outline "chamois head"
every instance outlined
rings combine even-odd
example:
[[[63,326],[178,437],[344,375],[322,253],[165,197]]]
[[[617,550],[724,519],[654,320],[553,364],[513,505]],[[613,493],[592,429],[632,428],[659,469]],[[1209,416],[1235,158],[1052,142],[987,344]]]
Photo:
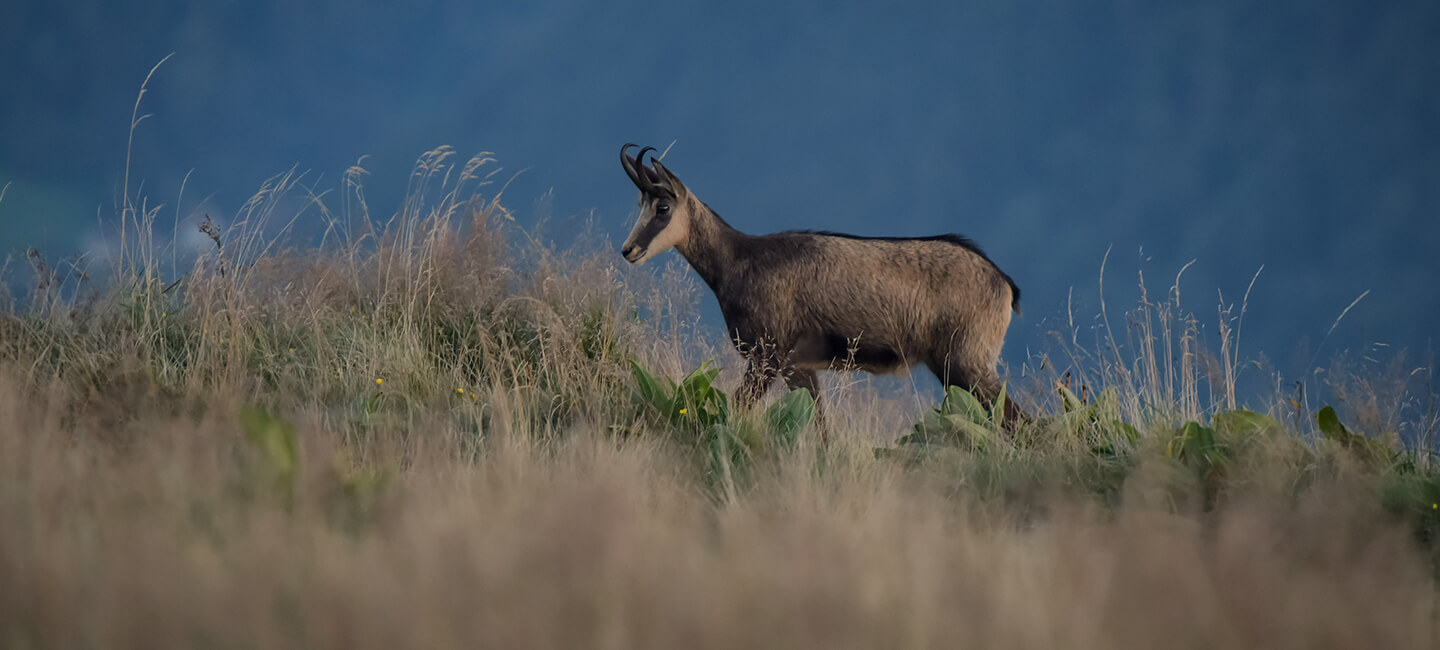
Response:
[[[657,160],[652,157],[652,168],[647,168],[644,162],[645,154],[655,149],[644,146],[634,158],[626,154],[628,148],[637,145],[625,143],[621,152],[622,166],[641,193],[639,201],[640,215],[621,250],[623,256],[632,263],[639,264],[662,252],[685,241],[689,233],[691,221],[689,194],[683,183]]]

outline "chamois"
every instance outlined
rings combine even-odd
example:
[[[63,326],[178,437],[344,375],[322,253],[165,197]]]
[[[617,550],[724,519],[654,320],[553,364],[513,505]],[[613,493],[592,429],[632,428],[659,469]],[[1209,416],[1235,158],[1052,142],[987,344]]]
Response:
[[[672,247],[686,259],[717,297],[729,335],[749,365],[736,395],[737,406],[747,407],[762,397],[779,373],[791,389],[806,388],[819,400],[817,370],[849,364],[873,373],[895,372],[923,362],[944,384],[966,388],[983,400],[994,400],[1002,386],[996,368],[1012,312],[1019,313],[1019,287],[969,239],[953,234],[916,238],[866,237],[819,231],[793,231],[754,236],[735,230],[696,196],[653,155],[650,168],[645,165],[646,146],[633,158],[626,153],[635,144],[625,144],[620,153],[623,168],[640,191],[640,215],[621,251],[627,261],[637,265]],[[1011,400],[1006,401],[1006,422],[1027,419]]]

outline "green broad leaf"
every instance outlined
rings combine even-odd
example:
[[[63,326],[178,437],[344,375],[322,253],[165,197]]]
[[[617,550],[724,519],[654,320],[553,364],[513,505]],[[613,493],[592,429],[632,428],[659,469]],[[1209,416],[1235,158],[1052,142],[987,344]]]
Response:
[[[1184,435],[1190,446],[1200,448],[1212,446],[1216,443],[1216,437],[1214,428],[1201,425],[1197,422],[1192,421],[1186,423],[1183,428]]]
[[[706,428],[702,436],[703,446],[709,459],[709,472],[716,477],[720,477],[726,482],[731,482],[746,475],[754,460],[752,448],[758,446],[758,440],[746,440],[754,433],[743,428],[725,424],[719,424]]]
[[[961,415],[975,423],[982,424],[989,424],[990,417],[985,408],[971,392],[960,387],[950,386],[947,390],[939,410],[941,414],[948,416],[953,415]]]
[[[1338,442],[1353,453],[1361,460],[1382,465],[1394,463],[1399,456],[1398,452],[1384,441],[1373,439],[1351,431],[1340,422],[1332,406],[1325,406],[1317,414],[1317,424],[1324,436],[1328,439]]]
[[[1182,460],[1196,458],[1203,458],[1209,456],[1212,449],[1218,446],[1214,428],[1202,426],[1197,422],[1191,421],[1185,423],[1167,445],[1166,455],[1171,458]]]
[[[948,416],[961,442],[968,445],[974,449],[985,449],[993,444],[995,435],[989,427],[971,420],[956,416]]]
[[[1212,417],[1212,424],[1221,437],[1227,439],[1236,439],[1247,438],[1258,435],[1267,436],[1283,433],[1284,429],[1282,425],[1273,418],[1268,415],[1257,413],[1243,408],[1237,410],[1218,413]]]
[[[708,394],[712,389],[713,382],[719,372],[719,368],[711,368],[712,361],[707,360],[699,367],[687,375],[681,382],[681,389],[688,394],[697,395]]]
[[[914,425],[913,429],[916,435],[923,439],[930,437],[937,437],[942,436],[945,431],[949,429],[949,424],[944,415],[939,410],[933,410],[924,414],[919,422]]]
[[[1098,423],[1099,419],[1097,412],[1097,404],[1093,402],[1077,409],[1064,412],[1061,416],[1065,422],[1066,428],[1073,432],[1079,432]]]
[[[919,433],[908,434],[899,438],[894,443],[899,447],[912,444],[926,444],[924,435]]]
[[[702,412],[706,424],[729,422],[731,413],[729,398],[723,391],[715,390],[712,393]]]
[[[1322,433],[1326,438],[1347,444],[1351,442],[1354,435],[1340,422],[1337,415],[1332,407],[1326,405],[1317,414],[1317,424]]]
[[[668,387],[664,384],[636,361],[631,360],[631,370],[637,386],[637,393],[640,399],[651,407],[668,416],[674,409],[676,389],[672,381],[665,380]]]
[[[928,413],[915,427],[915,433],[902,438],[897,444],[934,444],[958,446],[978,449],[986,447],[993,442],[995,436],[994,431],[985,424],[975,422],[966,415],[958,414],[945,415],[937,412]]]
[[[1182,430],[1182,435],[1184,442],[1181,458],[1186,459],[1201,461],[1206,465],[1217,465],[1226,463],[1229,459],[1229,447],[1217,436],[1215,428],[1204,426],[1192,421],[1185,424]]]
[[[1139,431],[1131,425],[1120,420],[1116,419],[1111,421],[1111,430],[1119,434],[1131,446],[1138,444],[1140,437]]]
[[[797,389],[789,392],[765,411],[765,420],[774,431],[777,439],[782,446],[789,448],[795,445],[799,431],[811,423],[815,414],[815,401],[807,389]]]
[[[711,367],[712,361],[707,360],[698,368],[687,375],[679,385],[676,405],[686,411],[685,415],[697,420],[704,426],[728,420],[729,408],[727,396],[715,387],[714,382],[719,373],[719,368]],[[673,415],[677,418],[682,415],[677,408]]]
[[[999,392],[994,401],[991,411],[991,417],[997,429],[1004,427],[1005,408],[1007,396],[1007,385],[1002,382]]]
[[[1075,412],[1086,407],[1079,398],[1068,388],[1057,382],[1056,386],[1058,394],[1062,397],[1063,409],[1066,413]]]
[[[655,375],[633,359],[630,364],[635,383],[635,395],[638,401],[648,406],[673,425],[688,427],[698,426],[703,428],[728,422],[731,414],[729,396],[715,385],[720,369],[708,361],[686,375],[678,384],[673,380]]]

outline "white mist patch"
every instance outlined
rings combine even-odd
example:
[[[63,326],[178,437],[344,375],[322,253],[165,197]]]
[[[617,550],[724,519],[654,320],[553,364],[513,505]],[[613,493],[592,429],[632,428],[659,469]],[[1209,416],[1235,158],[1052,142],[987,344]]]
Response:
[[[216,217],[213,212],[188,216],[177,223],[158,225],[149,232],[135,232],[133,223],[123,238],[118,230],[109,224],[87,228],[78,237],[78,253],[88,266],[120,264],[122,249],[130,264],[142,262],[136,258],[148,256],[164,271],[181,273],[195,262],[198,256],[216,252],[216,243],[200,229],[208,214],[216,232],[224,234],[226,228],[225,219]]]

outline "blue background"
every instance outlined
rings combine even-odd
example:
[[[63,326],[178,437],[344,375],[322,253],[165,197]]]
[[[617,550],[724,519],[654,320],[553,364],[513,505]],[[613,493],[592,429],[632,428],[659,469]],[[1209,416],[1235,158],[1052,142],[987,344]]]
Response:
[[[57,256],[94,244],[120,196],[131,107],[147,70],[174,51],[150,83],[131,167],[166,219],[232,215],[265,178],[298,165],[322,188],[339,187],[339,173],[365,154],[370,202],[381,213],[395,209],[417,154],[446,143],[464,155],[491,150],[515,178],[505,195],[522,223],[549,216],[552,234],[592,218],[619,243],[630,225],[636,193],[616,161],[620,143],[675,144],[666,164],[734,226],[752,232],[809,227],[883,236],[961,232],[977,240],[1023,289],[1025,316],[1014,324],[1005,358],[1015,364],[1066,325],[1067,303],[1087,330],[1097,312],[1101,259],[1111,249],[1104,287],[1112,314],[1135,306],[1137,272],[1145,272],[1153,296],[1163,294],[1185,262],[1182,296],[1213,332],[1217,304],[1238,302],[1260,266],[1245,322],[1244,357],[1264,350],[1285,373],[1303,373],[1334,318],[1362,292],[1370,290],[1319,352],[1376,353],[1375,342],[1427,356],[1440,314],[1440,51],[1440,2],[1421,0],[1374,3],[1296,0],[1179,2],[1013,0],[908,4],[819,2],[760,3],[412,2],[20,2],[0,7],[0,184],[10,183],[0,207],[0,250],[13,254],[31,245]]]

